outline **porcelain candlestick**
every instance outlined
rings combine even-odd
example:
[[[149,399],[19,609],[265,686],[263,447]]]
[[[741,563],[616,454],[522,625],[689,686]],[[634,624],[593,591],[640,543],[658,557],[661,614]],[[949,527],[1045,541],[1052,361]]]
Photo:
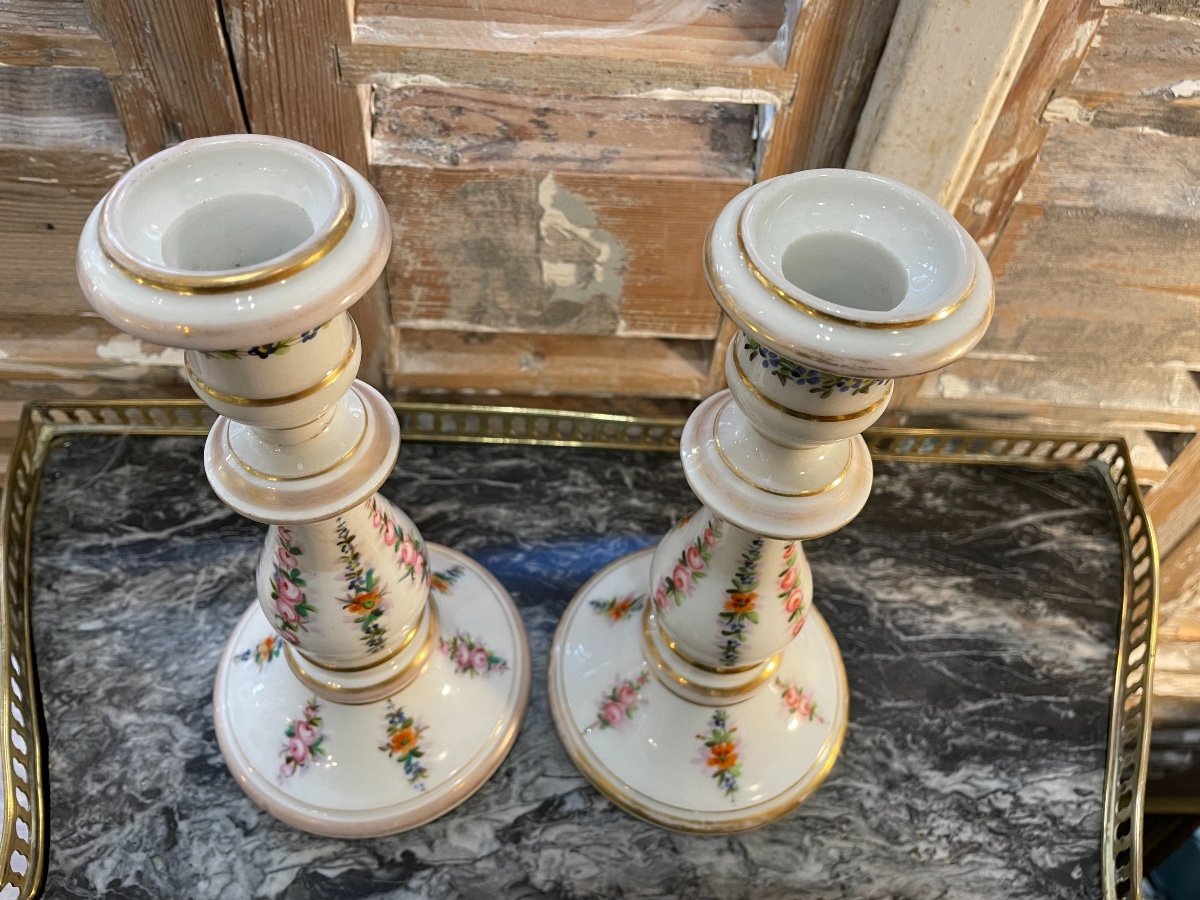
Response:
[[[412,521],[377,492],[395,466],[401,437],[394,411],[379,393],[356,378],[362,353],[358,332],[347,311],[382,273],[392,238],[386,208],[370,184],[354,170],[307,146],[270,136],[233,136],[187,141],[146,160],[127,173],[93,211],[81,236],[77,266],[81,285],[95,310],[133,337],[184,349],[186,377],[201,398],[220,415],[205,444],[204,470],[219,498],[240,514],[270,525],[256,571],[257,601],[238,620],[219,662],[213,691],[216,736],[229,769],[249,796],[278,818],[310,832],[347,837],[382,835],[410,828],[450,811],[483,785],[512,747],[529,696],[530,668],[527,640],[511,597],[479,564],[449,549],[426,543]]]
[[[985,332],[993,307],[993,282],[981,252],[952,217],[925,196],[890,180],[859,172],[816,170],[773,179],[742,192],[717,217],[703,251],[708,283],[722,309],[739,328],[726,353],[727,389],[704,401],[687,421],[680,444],[684,472],[703,507],[673,527],[656,548],[617,561],[593,577],[569,604],[555,636],[550,663],[550,703],[558,732],[572,759],[595,785],[621,807],[652,822],[682,830],[715,833],[749,829],[774,820],[804,800],[830,773],[846,734],[850,696],[841,651],[812,600],[812,575],[801,543],[845,527],[865,505],[872,482],[871,459],[860,433],[884,412],[895,378],[939,369],[966,353]]]

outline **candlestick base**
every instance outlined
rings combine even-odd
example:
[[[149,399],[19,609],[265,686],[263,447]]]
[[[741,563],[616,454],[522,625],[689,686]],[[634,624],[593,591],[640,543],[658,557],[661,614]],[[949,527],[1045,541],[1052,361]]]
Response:
[[[319,697],[295,675],[288,656],[296,651],[282,642],[255,602],[240,619],[221,655],[214,690],[214,716],[217,738],[228,767],[245,792],[264,809],[292,826],[314,833],[338,837],[372,837],[404,831],[441,816],[468,799],[494,773],[513,746],[531,692],[529,647],[515,605],[503,587],[479,564],[447,548],[430,544],[431,606],[438,614],[427,653],[417,654],[413,679],[389,698],[361,704],[341,703]]]
[[[571,758],[593,785],[622,809],[656,824],[688,832],[731,833],[758,827],[785,815],[813,792],[830,772],[841,748],[848,720],[849,689],[840,651],[826,622],[813,608],[803,629],[783,650],[763,683],[737,702],[716,706],[689,701],[664,684],[656,660],[644,651],[643,630],[652,626],[652,601],[647,595],[651,549],[620,559],[598,572],[572,599],[555,634],[549,665],[549,700],[557,731]]]

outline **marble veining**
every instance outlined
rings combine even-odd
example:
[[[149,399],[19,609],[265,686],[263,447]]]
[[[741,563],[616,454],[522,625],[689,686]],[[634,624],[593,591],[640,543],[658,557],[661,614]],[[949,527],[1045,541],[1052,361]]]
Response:
[[[558,743],[546,707],[545,664],[553,628],[570,596],[601,564],[652,543],[694,505],[674,454],[404,443],[400,467],[384,492],[413,518],[427,539],[460,549],[487,565],[515,596],[531,638],[535,682],[529,714],[513,753],[490,782],[455,813],[413,832],[376,840],[342,841],[301,834],[271,819],[243,795],[224,768],[213,731],[210,698],[216,659],[229,630],[252,599],[253,570],[263,528],[226,511],[202,479],[200,439],[85,436],[56,447],[48,461],[36,521],[33,579],[35,645],[49,741],[49,898],[712,897],[1078,898],[1098,896],[1106,731],[1121,588],[1118,541],[1103,487],[1091,474],[992,467],[877,464],[875,493],[861,517],[840,533],[805,545],[814,571],[814,597],[839,639],[852,685],[851,720],[842,757],[827,783],[794,814],[774,825],[745,835],[711,838],[668,833],[619,812],[576,772]]]

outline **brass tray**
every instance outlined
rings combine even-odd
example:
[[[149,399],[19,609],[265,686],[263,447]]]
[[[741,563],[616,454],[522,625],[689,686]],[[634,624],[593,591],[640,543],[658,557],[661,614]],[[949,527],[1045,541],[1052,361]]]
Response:
[[[1119,437],[1055,436],[996,432],[875,429],[865,435],[876,460],[1084,469],[1097,471],[1109,492],[1122,546],[1123,593],[1104,784],[1101,880],[1104,898],[1141,897],[1142,810],[1150,725],[1150,678],[1153,666],[1158,595],[1158,562],[1154,536],[1137,487],[1128,448]],[[0,539],[3,575],[0,581],[0,690],[0,735],[0,777],[3,805],[0,839],[0,897],[37,897],[45,881],[47,859],[45,787],[48,783],[43,724],[31,644],[30,585],[33,521],[47,453],[56,441],[78,434],[204,435],[214,419],[210,411],[197,401],[123,401],[27,405],[23,413],[4,494]],[[635,450],[677,451],[682,420],[501,407],[396,403],[406,440],[520,444]]]

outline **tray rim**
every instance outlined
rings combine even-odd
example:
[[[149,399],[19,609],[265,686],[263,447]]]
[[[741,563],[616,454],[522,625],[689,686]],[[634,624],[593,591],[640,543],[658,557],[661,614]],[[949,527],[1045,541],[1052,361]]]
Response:
[[[1151,679],[1157,639],[1158,557],[1156,540],[1140,494],[1128,445],[1122,437],[1093,434],[1055,434],[1021,431],[875,427],[864,434],[874,459],[906,462],[1092,469],[1100,476],[1108,492],[1121,543],[1123,590],[1104,783],[1101,889],[1104,900],[1141,900],[1142,823],[1151,719]],[[55,443],[76,433],[153,436],[204,436],[217,417],[196,398],[26,403],[22,410],[0,513],[0,797],[4,801],[0,828],[0,890],[12,884],[20,899],[40,896],[47,865],[45,786],[49,783],[43,739],[44,726],[32,646],[31,600],[32,528],[46,457]],[[677,452],[684,418],[634,416],[544,408],[445,403],[392,402],[409,440]]]

